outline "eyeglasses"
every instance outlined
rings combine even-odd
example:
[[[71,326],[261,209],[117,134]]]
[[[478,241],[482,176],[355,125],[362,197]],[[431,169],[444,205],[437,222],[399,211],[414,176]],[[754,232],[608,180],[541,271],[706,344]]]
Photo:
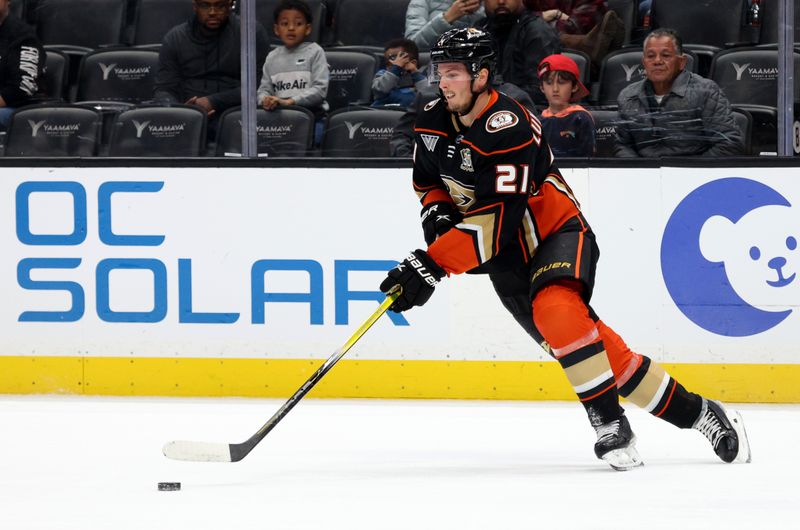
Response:
[[[214,10],[219,11],[228,11],[231,6],[230,2],[220,2],[214,3],[202,1],[195,1],[195,6],[199,9],[205,11],[210,11]]]

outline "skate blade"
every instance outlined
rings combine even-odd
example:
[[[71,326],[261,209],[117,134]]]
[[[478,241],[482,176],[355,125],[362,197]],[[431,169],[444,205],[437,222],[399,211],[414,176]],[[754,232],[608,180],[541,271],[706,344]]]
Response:
[[[612,450],[600,457],[616,471],[626,471],[643,465],[644,464],[640,456],[632,442],[628,447]]]
[[[736,463],[750,463],[752,458],[750,446],[743,420],[740,413],[737,411],[731,411],[729,414],[729,418],[734,429],[738,435],[739,450],[736,457],[733,462]]]

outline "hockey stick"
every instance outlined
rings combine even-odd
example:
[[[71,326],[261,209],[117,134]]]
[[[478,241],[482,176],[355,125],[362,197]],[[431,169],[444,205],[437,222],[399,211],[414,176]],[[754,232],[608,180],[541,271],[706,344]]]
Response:
[[[305,382],[257,432],[244,442],[231,444],[188,441],[172,441],[165,444],[162,450],[164,455],[170,459],[201,462],[238,462],[248,455],[255,447],[326,374],[390,307],[400,294],[400,287],[395,287],[386,297],[375,312],[362,324],[343,346],[327,359],[323,365]]]

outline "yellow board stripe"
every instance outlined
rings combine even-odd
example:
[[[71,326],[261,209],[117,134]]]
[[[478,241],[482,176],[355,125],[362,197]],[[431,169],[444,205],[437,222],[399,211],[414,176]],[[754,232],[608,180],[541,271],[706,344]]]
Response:
[[[289,397],[321,364],[323,360],[270,359],[248,359],[1,356],[0,361],[0,394],[35,394],[52,393],[126,396],[212,396]],[[338,363],[309,395],[313,397],[336,398],[391,398],[538,400],[576,400],[575,394],[557,362],[473,361],[393,361],[344,359]],[[663,364],[664,368],[688,389],[712,398],[733,402],[800,403],[800,365],[720,364]]]

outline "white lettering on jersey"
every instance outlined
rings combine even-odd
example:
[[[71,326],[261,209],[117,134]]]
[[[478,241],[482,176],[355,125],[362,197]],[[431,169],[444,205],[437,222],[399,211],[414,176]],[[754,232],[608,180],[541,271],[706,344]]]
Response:
[[[529,165],[525,164],[520,165],[522,176],[521,182],[518,187],[517,181],[518,173],[517,166],[510,164],[501,164],[496,166],[496,193],[516,193],[527,194],[529,182]]]

